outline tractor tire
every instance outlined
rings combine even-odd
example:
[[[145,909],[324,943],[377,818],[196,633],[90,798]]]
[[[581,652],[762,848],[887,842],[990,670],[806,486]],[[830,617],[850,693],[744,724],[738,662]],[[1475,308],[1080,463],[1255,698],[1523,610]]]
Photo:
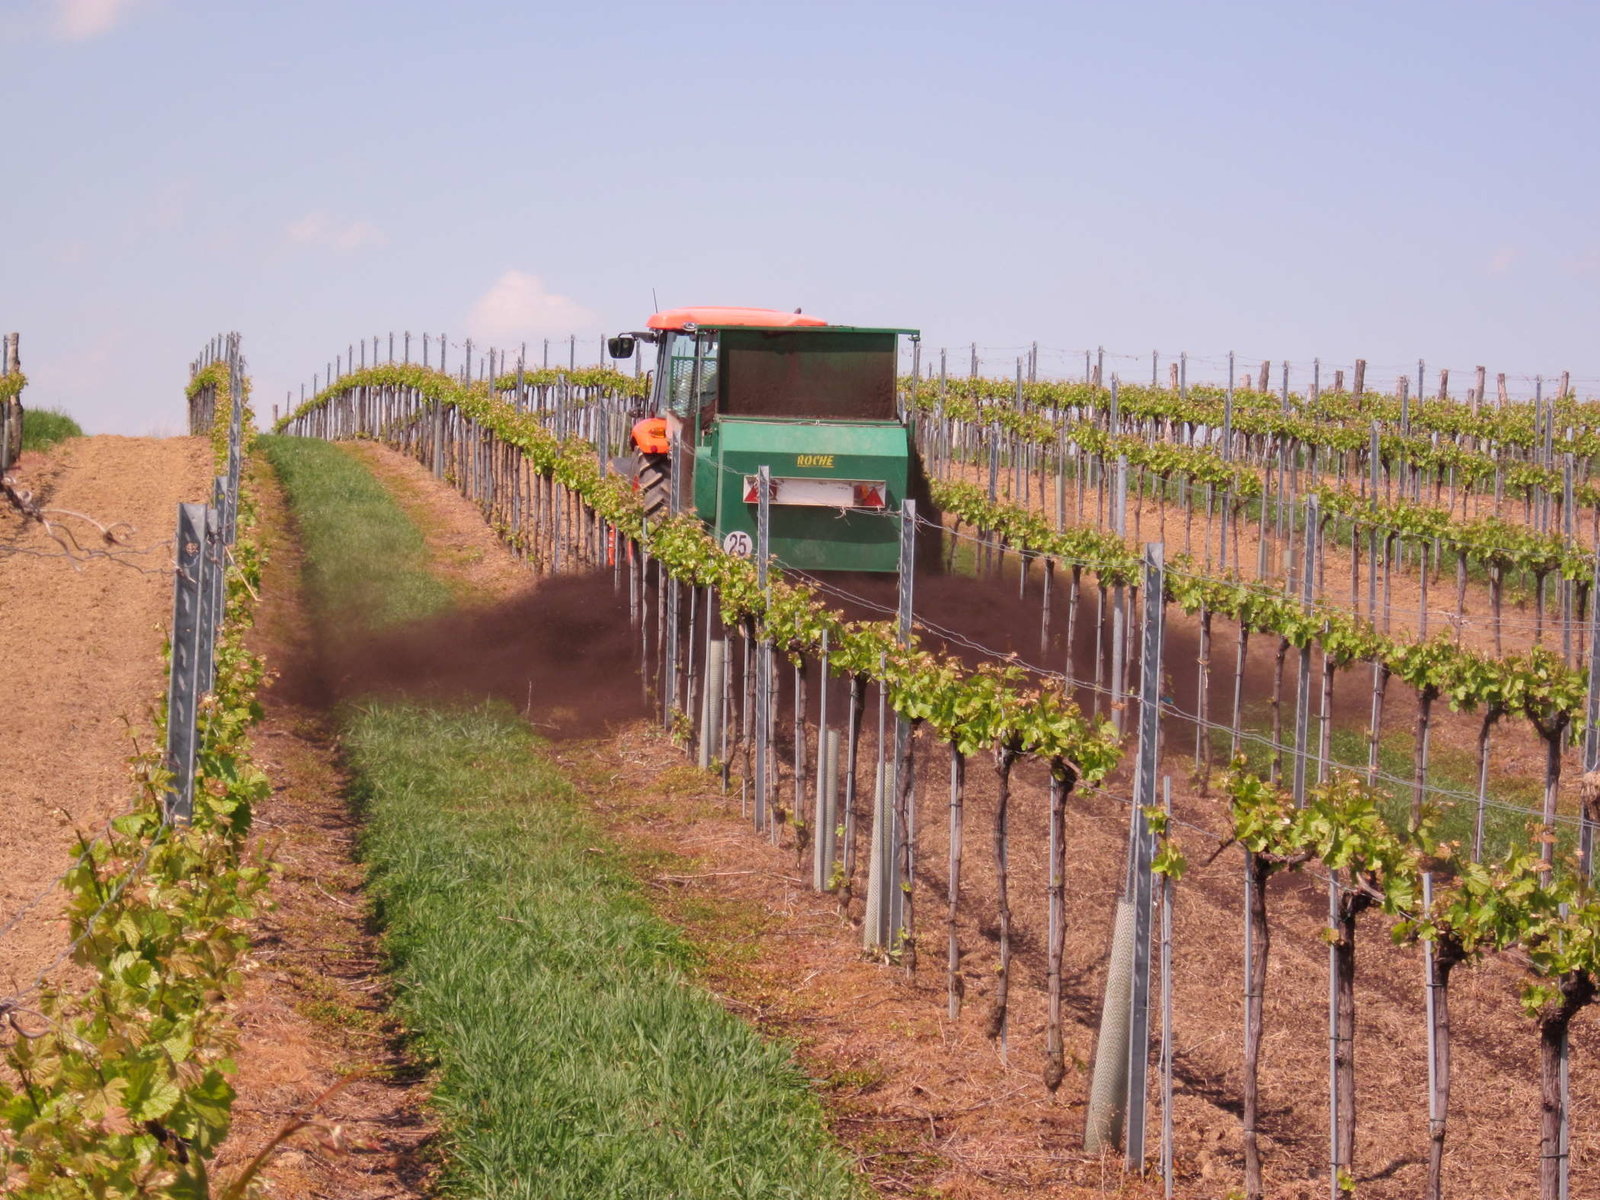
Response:
[[[671,461],[669,455],[641,453],[637,454],[634,479],[646,518],[653,521],[669,515],[671,499]]]

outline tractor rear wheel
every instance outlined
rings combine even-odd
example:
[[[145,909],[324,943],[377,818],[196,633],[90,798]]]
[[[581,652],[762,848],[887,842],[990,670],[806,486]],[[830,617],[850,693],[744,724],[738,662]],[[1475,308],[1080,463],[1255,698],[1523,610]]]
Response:
[[[640,453],[636,454],[635,482],[646,517],[653,520],[668,515],[671,501],[671,461],[669,455]]]

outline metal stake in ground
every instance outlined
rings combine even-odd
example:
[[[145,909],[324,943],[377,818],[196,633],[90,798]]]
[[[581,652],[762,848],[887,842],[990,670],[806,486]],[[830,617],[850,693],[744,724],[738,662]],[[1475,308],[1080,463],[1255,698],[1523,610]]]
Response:
[[[1174,1122],[1173,1118],[1174,1064],[1172,1044],[1173,1032],[1172,959],[1174,883],[1171,875],[1162,874],[1160,906],[1161,1046],[1162,1125],[1161,1136],[1161,1167],[1164,1197],[1171,1200],[1174,1190]],[[1162,779],[1163,811],[1170,822],[1172,812],[1170,776]]]
[[[238,500],[242,466],[243,414],[244,400],[243,389],[244,371],[239,334],[229,334],[230,398],[231,405],[226,475],[227,475],[226,509],[222,522],[222,534],[225,544],[232,546],[236,540]]]
[[[829,630],[823,629],[819,664],[818,758],[813,807],[813,890],[823,892],[830,888],[835,857],[836,786],[838,753],[838,735],[828,725],[829,658],[830,654]]]
[[[1120,736],[1124,728],[1124,698],[1122,693],[1124,672],[1126,605],[1126,589],[1119,576],[1112,588],[1113,607],[1112,611],[1111,680],[1111,718],[1114,727]],[[1126,535],[1127,456],[1117,455],[1114,481],[1112,517],[1113,532],[1120,538]],[[1113,380],[1113,395],[1117,389]]]
[[[1233,414],[1235,378],[1235,353],[1230,351],[1228,357],[1228,368],[1229,374],[1224,406],[1224,419],[1222,433],[1222,456],[1225,462],[1231,462],[1233,454],[1232,447]]]
[[[761,638],[757,653],[756,669],[755,738],[755,774],[754,823],[758,831],[766,828],[769,813],[768,804],[769,771],[768,754],[768,715],[771,703],[771,660],[763,622]],[[769,591],[770,517],[770,474],[768,465],[758,467],[758,498],[756,560],[758,585],[765,597]]]
[[[701,691],[700,735],[698,744],[697,765],[702,770],[709,769],[714,758],[719,757],[722,738],[722,699],[727,644],[725,633],[716,617],[715,593],[708,588],[706,610],[706,644],[703,685]]]
[[[1128,1112],[1125,1161],[1128,1169],[1142,1171],[1144,1160],[1146,1088],[1149,1054],[1149,1004],[1152,890],[1151,863],[1154,849],[1146,812],[1157,804],[1156,772],[1159,751],[1160,693],[1164,640],[1164,546],[1159,543],[1146,546],[1143,574],[1143,641],[1141,652],[1138,759],[1135,802],[1132,818],[1127,889],[1134,908],[1134,943],[1130,997],[1127,1078]]]
[[[903,717],[896,718],[894,777],[894,856],[889,881],[890,914],[889,935],[892,940],[903,930],[909,939],[913,931],[912,907],[908,889],[913,880],[914,831],[912,824],[912,793],[914,778],[911,761],[912,722]],[[905,499],[901,508],[898,604],[898,640],[903,649],[910,646],[912,632],[916,525],[917,521],[915,500]],[[914,965],[914,951],[907,947],[908,962]]]
[[[202,576],[199,600],[199,628],[197,650],[196,692],[200,697],[213,690],[215,679],[215,640],[224,602],[224,557],[227,549],[222,545],[221,510],[216,501],[225,482],[220,476],[214,482],[214,503],[205,509]]]
[[[662,718],[663,728],[670,732],[673,728],[677,709],[677,690],[679,635],[679,584],[676,578],[664,578],[662,585],[664,589],[665,620],[664,657],[661,694]]]
[[[1307,749],[1310,708],[1310,671],[1311,643],[1307,638],[1300,649],[1297,683],[1297,700],[1295,734],[1295,762],[1293,780],[1293,796],[1297,806],[1304,806],[1307,769]],[[1303,568],[1300,581],[1303,607],[1309,612],[1313,601],[1320,523],[1318,497],[1314,493],[1306,497]]]
[[[173,777],[164,804],[166,821],[184,826],[192,820],[196,745],[196,720],[200,671],[199,658],[201,639],[201,601],[206,573],[206,508],[201,504],[181,504],[178,511],[176,537],[176,561],[169,686],[166,764]]]
[[[1118,903],[1096,1050],[1085,1133],[1085,1149],[1095,1153],[1122,1144],[1126,1121],[1126,1161],[1130,1169],[1142,1169],[1145,1114],[1145,1084],[1149,1047],[1148,1025],[1151,893],[1150,864],[1153,847],[1143,808],[1155,804],[1155,767],[1158,749],[1162,626],[1164,583],[1162,546],[1156,544],[1146,548],[1144,572],[1144,638],[1139,719],[1139,749],[1124,892]]]
[[[892,792],[888,785],[886,762],[887,721],[886,658],[880,654],[878,691],[878,710],[873,802],[873,822],[871,831],[865,918],[863,924],[863,944],[866,949],[875,950],[887,946],[889,941],[889,919],[891,906],[887,898],[887,881],[893,871]]]

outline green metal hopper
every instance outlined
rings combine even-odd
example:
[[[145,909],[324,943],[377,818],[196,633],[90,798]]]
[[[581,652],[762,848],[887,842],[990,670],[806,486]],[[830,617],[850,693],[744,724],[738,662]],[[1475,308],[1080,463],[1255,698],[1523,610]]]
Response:
[[[900,507],[907,494],[908,432],[896,421],[835,422],[725,417],[716,420],[694,455],[694,505],[698,514],[726,549],[747,553],[756,540],[759,497],[755,484],[761,467],[767,466],[770,478],[770,550],[781,565],[804,570],[894,571],[898,565]]]

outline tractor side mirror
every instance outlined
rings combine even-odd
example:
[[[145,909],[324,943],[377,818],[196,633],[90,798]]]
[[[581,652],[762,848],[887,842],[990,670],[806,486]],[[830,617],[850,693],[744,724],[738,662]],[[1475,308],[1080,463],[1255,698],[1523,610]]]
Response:
[[[607,338],[607,352],[613,359],[624,359],[631,358],[634,354],[636,346],[636,339],[629,335],[620,335]]]

